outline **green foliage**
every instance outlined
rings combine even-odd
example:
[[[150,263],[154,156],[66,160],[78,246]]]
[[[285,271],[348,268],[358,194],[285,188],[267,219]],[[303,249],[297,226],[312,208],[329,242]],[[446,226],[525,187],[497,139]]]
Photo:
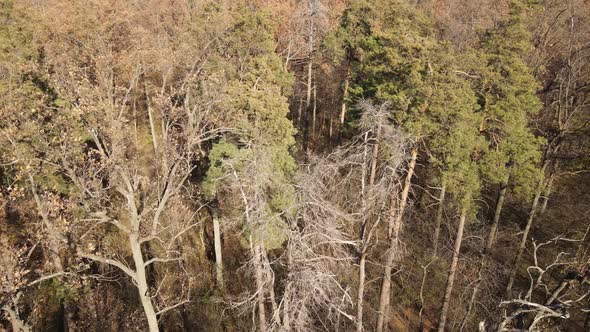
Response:
[[[426,127],[422,125],[425,100],[424,82],[428,72],[428,50],[434,42],[430,37],[430,24],[425,18],[402,1],[378,1],[372,2],[354,1],[344,15],[341,26],[332,38],[331,43],[338,44],[346,53],[345,57],[351,68],[350,103],[354,104],[358,99],[373,99],[378,102],[387,101],[391,105],[396,123],[402,126],[413,135],[419,137],[428,133],[421,132]],[[358,117],[358,112],[353,109],[352,118]],[[341,57],[342,53],[336,54],[336,58]]]
[[[220,110],[228,115],[229,126],[235,128],[233,132],[214,145],[209,155],[210,165],[203,188],[210,197],[218,194],[221,189],[233,187],[232,195],[242,194],[235,190],[236,185],[244,187],[247,194],[264,192],[268,203],[265,215],[264,240],[270,248],[278,247],[285,239],[285,224],[277,215],[292,205],[295,195],[289,180],[297,165],[289,152],[294,143],[295,130],[287,116],[289,110],[285,91],[289,91],[293,80],[292,76],[285,71],[279,57],[274,53],[273,31],[272,26],[266,16],[241,7],[236,14],[235,22],[227,37],[227,45],[224,51],[226,58],[222,60],[227,81],[223,94]]]
[[[532,49],[531,36],[523,22],[524,4],[519,1],[513,1],[509,18],[496,29],[487,32],[482,42],[482,56],[485,60],[485,66],[479,70],[482,77],[479,88],[482,95],[482,105],[483,121],[480,129],[488,141],[488,150],[482,161],[482,171],[488,181],[499,184],[507,183],[509,179],[515,188],[515,193],[524,198],[531,195],[540,173],[536,167],[541,157],[540,149],[545,140],[535,137],[528,126],[529,119],[543,107],[536,93],[539,86],[524,60]]]

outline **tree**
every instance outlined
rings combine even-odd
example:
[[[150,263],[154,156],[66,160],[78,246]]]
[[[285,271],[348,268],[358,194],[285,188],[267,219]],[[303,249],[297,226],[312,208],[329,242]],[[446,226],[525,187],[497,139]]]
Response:
[[[246,8],[242,8],[236,12],[235,28],[228,37],[228,70],[230,74],[221,108],[233,117],[232,126],[236,129],[214,145],[209,156],[211,165],[207,172],[206,190],[211,194],[215,193],[236,210],[225,213],[242,212],[237,215],[238,224],[242,225],[252,261],[252,266],[255,274],[259,329],[265,332],[268,324],[265,305],[268,292],[272,299],[273,309],[276,305],[274,297],[274,281],[271,277],[272,271],[268,261],[267,250],[280,247],[289,230],[282,216],[293,203],[294,193],[290,178],[296,167],[289,151],[294,142],[295,131],[287,118],[288,106],[284,91],[289,91],[291,80],[274,51],[271,25],[267,18]]]

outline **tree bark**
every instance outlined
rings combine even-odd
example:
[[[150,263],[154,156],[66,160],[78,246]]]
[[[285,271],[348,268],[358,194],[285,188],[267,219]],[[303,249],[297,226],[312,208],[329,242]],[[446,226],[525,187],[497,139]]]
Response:
[[[255,246],[254,251],[255,274],[257,291],[258,318],[259,324],[259,330],[262,332],[266,332],[267,326],[265,304],[264,276],[264,274],[262,263],[262,250],[261,246],[258,242]],[[257,240],[260,241],[260,238]]]
[[[553,172],[550,177],[547,185],[543,199],[543,203],[539,213],[539,216],[543,215],[546,210],[550,194],[551,194],[553,187],[553,183],[559,168],[559,160],[555,160],[554,166],[553,168]]]
[[[377,332],[382,332],[385,320],[389,316],[390,304],[391,280],[391,275],[394,261],[400,256],[399,241],[399,237],[401,230],[403,214],[406,206],[411,186],[411,182],[416,164],[418,151],[417,148],[413,148],[410,161],[408,167],[408,172],[405,179],[400,204],[398,211],[395,210],[395,201],[397,197],[393,196],[390,212],[390,223],[388,233],[390,241],[390,246],[386,255],[384,266],[384,275],[381,287],[379,307],[377,324],[376,329]]]
[[[472,311],[478,295],[479,289],[481,285],[483,272],[487,263],[487,258],[495,241],[500,216],[505,196],[507,186],[507,182],[502,185],[502,186],[498,196],[493,222],[487,237],[477,273],[477,279],[475,283],[467,310],[462,320],[460,327],[461,332],[464,328],[467,321]]]
[[[501,214],[503,207],[504,202],[507,189],[507,182],[503,183],[499,192],[496,204],[493,220],[487,242],[486,243],[486,251],[490,250],[492,246],[496,240],[497,231]]]
[[[216,265],[216,282],[219,289],[224,289],[223,270],[223,265],[222,250],[221,237],[220,222],[219,217],[217,211],[213,211],[212,216],[213,221],[214,239],[214,245]]]
[[[313,99],[312,118],[312,124],[311,139],[314,139],[316,136],[316,128],[317,108],[317,87],[314,86],[313,91]]]
[[[350,69],[347,69],[347,72],[345,78],[343,89],[343,95],[341,107],[340,118],[340,123],[342,127],[344,124],[346,114],[347,110],[346,99],[347,98],[349,93],[350,75]]]
[[[135,266],[135,280],[138,291],[144,312],[147,319],[150,332],[158,332],[159,330],[157,316],[149,292],[145,262],[141,248],[141,246],[137,232],[132,232],[128,237],[129,242]]]
[[[364,289],[366,274],[365,275],[366,263],[366,254],[363,248],[363,252],[361,252],[359,260],[359,283],[357,295],[357,319],[356,332],[363,332],[363,316],[364,294]]]
[[[367,167],[366,167],[368,151],[368,140],[369,134],[367,131],[364,136],[364,148],[362,169],[361,182],[361,206],[362,220],[360,230],[360,245],[361,247],[359,251],[359,280],[357,294],[357,317],[356,328],[357,332],[361,332],[363,329],[363,316],[364,294],[366,259],[366,227],[367,219],[364,213],[366,202],[366,189]]]
[[[458,263],[458,260],[460,252],[464,229],[467,211],[468,210],[464,207],[461,212],[459,224],[457,231],[453,255],[449,271],[445,293],[439,319],[438,332],[444,332],[447,318],[454,281]]]
[[[438,201],[439,201],[437,210],[436,223],[434,234],[433,245],[434,245],[433,250],[432,258],[436,258],[438,255],[438,244],[439,240],[442,221],[444,209],[444,203],[446,191],[446,181],[443,177],[441,190],[440,192]]]
[[[513,266],[506,289],[506,296],[509,297],[511,296],[512,289],[516,276],[520,262],[521,262],[523,253],[526,246],[526,242],[528,238],[528,235],[532,226],[538,205],[540,197],[543,191],[545,182],[543,175],[542,177],[539,182],[537,189],[529,214],[528,220],[522,235],[517,252],[513,264]],[[542,174],[544,174],[547,165],[546,162],[542,169]]]

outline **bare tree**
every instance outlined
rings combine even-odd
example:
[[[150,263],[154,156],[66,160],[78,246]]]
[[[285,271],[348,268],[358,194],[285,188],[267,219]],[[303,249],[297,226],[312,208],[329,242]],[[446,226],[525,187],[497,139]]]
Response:
[[[520,294],[518,298],[502,301],[499,306],[504,308],[504,316],[498,325],[496,331],[511,331],[510,326],[521,326],[528,331],[542,331],[547,329],[552,319],[567,319],[571,318],[570,311],[573,306],[580,305],[585,306],[586,300],[590,294],[587,271],[580,272],[573,270],[567,271],[557,283],[552,288],[549,275],[559,270],[563,271],[565,266],[572,267],[578,265],[575,260],[566,258],[574,256],[562,250],[545,264],[542,264],[542,258],[540,252],[545,246],[552,245],[556,246],[560,243],[574,243],[583,241],[588,233],[588,229],[581,239],[573,239],[559,236],[544,242],[533,241],[533,264],[527,268],[529,286],[524,296]]]

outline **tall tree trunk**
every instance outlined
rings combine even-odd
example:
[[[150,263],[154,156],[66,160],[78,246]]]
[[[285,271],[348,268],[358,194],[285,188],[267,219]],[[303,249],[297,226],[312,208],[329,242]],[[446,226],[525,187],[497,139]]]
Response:
[[[432,258],[436,258],[438,255],[438,245],[444,209],[444,203],[446,191],[446,181],[443,176],[443,179],[441,185],[441,190],[439,195],[437,212],[436,219],[436,224],[434,233]]]
[[[260,243],[256,243],[254,250],[254,255],[255,273],[257,293],[258,316],[259,326],[259,331],[266,332],[267,328],[266,314],[265,305],[264,275],[262,257],[263,251]],[[259,242],[260,238],[256,241]]]
[[[157,161],[158,151],[158,143],[155,126],[154,122],[154,118],[148,93],[147,88],[147,83],[144,82],[144,91],[146,100],[150,130],[152,141],[154,151],[154,155]]]
[[[485,269],[487,262],[488,255],[494,243],[502,207],[504,201],[507,185],[508,184],[504,182],[498,195],[494,217],[494,219],[484,246],[484,248],[477,272],[477,279],[475,283],[467,310],[462,320],[460,327],[461,332],[464,328],[476,302],[479,291],[481,285],[483,272]]]
[[[135,267],[135,277],[136,285],[146,318],[147,319],[150,332],[158,332],[159,330],[157,316],[150,296],[146,272],[145,262],[141,248],[141,245],[139,239],[138,230],[129,234],[128,238]]]
[[[491,247],[495,242],[498,228],[501,214],[506,195],[507,187],[508,182],[503,183],[499,192],[496,204],[493,220],[487,242],[486,243],[486,251],[491,249]],[[487,246],[489,242],[489,247]]]
[[[392,197],[392,201],[390,213],[390,221],[388,233],[390,241],[390,246],[386,254],[384,265],[384,275],[381,287],[379,307],[377,324],[376,329],[377,332],[382,332],[385,320],[389,316],[390,304],[391,276],[394,260],[400,256],[399,240],[404,212],[406,207],[411,186],[411,182],[414,172],[416,164],[418,152],[417,148],[413,148],[410,161],[408,167],[408,172],[406,176],[398,210],[395,210],[395,201],[397,197]]]
[[[342,127],[344,124],[345,119],[347,110],[346,100],[348,96],[349,92],[350,76],[350,70],[348,67],[347,72],[345,78],[343,89],[343,95],[341,107],[340,118],[340,123]]]
[[[314,86],[313,91],[313,99],[312,118],[312,124],[311,139],[313,140],[316,136],[316,128],[317,108],[317,88],[318,87]]]
[[[543,199],[543,201],[539,214],[539,216],[543,215],[546,210],[550,194],[551,194],[553,187],[553,183],[557,173],[559,169],[559,160],[555,160],[552,174],[551,174],[549,179],[547,185]]]
[[[366,266],[366,250],[367,246],[366,239],[366,233],[367,219],[364,212],[366,205],[366,189],[367,167],[366,168],[368,153],[368,142],[369,134],[367,131],[364,136],[364,148],[361,181],[361,212],[362,218],[360,230],[360,249],[358,254],[359,256],[359,280],[357,294],[357,305],[356,328],[357,332],[361,332],[363,329],[363,317],[364,295],[364,290],[366,274],[365,272]]]
[[[309,52],[309,56],[307,66],[307,80],[306,93],[305,112],[304,135],[304,150],[309,152],[310,130],[310,114],[312,111],[311,107],[311,103],[313,84],[313,64],[314,42],[314,24],[313,19],[310,19],[309,30],[308,42]]]
[[[513,266],[506,289],[506,296],[509,297],[511,296],[512,289],[518,270],[526,244],[530,230],[534,221],[534,218],[537,210],[540,197],[543,191],[545,182],[544,180],[544,176],[542,176],[538,184],[536,192],[529,214],[528,220],[522,235],[517,252],[513,264]],[[541,171],[543,175],[547,165],[546,162]]]
[[[364,247],[360,253],[359,264],[359,283],[357,295],[357,319],[356,332],[363,332],[363,316],[364,294],[364,288],[366,276],[365,272],[366,270],[366,253]]]
[[[213,210],[212,213],[213,224],[214,238],[215,262],[216,262],[216,284],[219,289],[224,289],[223,270],[222,245],[221,242],[221,233],[219,216],[217,211]]]
[[[450,266],[448,278],[439,319],[438,332],[444,332],[448,313],[455,276],[462,242],[465,223],[467,211],[468,210],[464,207],[461,212],[459,224],[457,231],[455,242],[454,250],[452,260]]]

